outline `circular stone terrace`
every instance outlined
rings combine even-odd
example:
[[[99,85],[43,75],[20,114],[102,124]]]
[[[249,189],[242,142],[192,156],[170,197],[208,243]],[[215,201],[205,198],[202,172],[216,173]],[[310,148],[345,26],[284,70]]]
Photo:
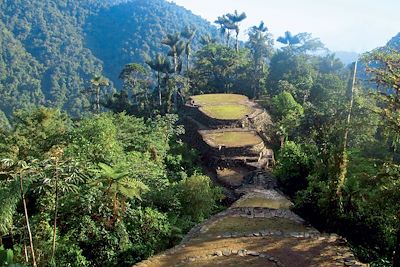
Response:
[[[205,94],[201,95],[194,96],[190,97],[192,105],[199,106],[199,109],[202,113],[211,118],[221,120],[239,120],[255,112],[254,104],[252,104],[246,96],[235,94]]]
[[[230,148],[249,147],[255,146],[263,143],[263,141],[260,137],[255,131],[231,130],[218,130],[214,131],[200,131],[204,141],[211,147],[215,148],[224,147]]]

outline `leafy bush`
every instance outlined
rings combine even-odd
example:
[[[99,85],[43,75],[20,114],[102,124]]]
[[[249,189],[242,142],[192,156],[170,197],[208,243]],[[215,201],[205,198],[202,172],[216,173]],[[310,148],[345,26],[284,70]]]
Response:
[[[298,191],[307,187],[307,181],[306,179],[312,169],[313,165],[314,156],[312,147],[298,144],[292,141],[287,141],[281,150],[278,155],[276,168],[274,172],[279,182],[287,193],[292,196]]]

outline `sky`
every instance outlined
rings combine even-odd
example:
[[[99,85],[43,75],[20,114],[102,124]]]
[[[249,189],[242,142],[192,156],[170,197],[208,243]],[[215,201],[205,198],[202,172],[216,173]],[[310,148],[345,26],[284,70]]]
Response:
[[[317,37],[332,51],[364,52],[382,46],[400,31],[400,0],[172,0],[177,4],[212,22],[222,14],[231,13],[235,10],[247,12],[247,19],[240,24],[243,29],[247,29],[263,20],[275,38],[280,37],[287,29],[293,33],[306,32],[312,33],[313,37]],[[241,38],[245,38],[244,33]]]

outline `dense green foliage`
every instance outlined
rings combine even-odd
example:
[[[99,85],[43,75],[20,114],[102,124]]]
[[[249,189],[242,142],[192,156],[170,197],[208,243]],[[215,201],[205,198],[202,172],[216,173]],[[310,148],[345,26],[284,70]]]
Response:
[[[398,256],[399,230],[399,189],[398,171],[399,166],[398,147],[399,117],[400,113],[398,87],[400,66],[397,52],[377,50],[364,58],[364,71],[372,74],[372,81],[380,86],[378,92],[362,86],[369,83],[356,83],[354,88],[351,83],[350,70],[346,69],[331,56],[319,57],[293,50],[289,47],[277,52],[271,61],[268,80],[271,103],[271,112],[277,122],[276,126],[281,145],[275,172],[284,190],[295,199],[296,211],[322,230],[338,232],[348,238],[358,256],[367,261],[372,261],[374,266],[390,265],[394,250]]]
[[[52,262],[60,266],[128,266],[174,244],[187,231],[195,224],[205,219],[213,212],[220,197],[219,191],[212,186],[208,177],[201,175],[199,167],[195,165],[197,155],[177,140],[183,129],[176,125],[176,116],[160,116],[148,121],[123,114],[105,113],[74,122],[65,114],[55,109],[38,108],[27,112],[21,111],[13,116],[12,130],[4,134],[1,140],[1,157],[0,182],[1,186],[0,199],[0,231],[7,246],[13,245],[15,253],[14,258],[19,262],[24,262],[22,253],[25,241],[27,221],[23,219],[23,207],[21,203],[21,195],[27,204],[29,222],[37,263],[42,267]],[[19,194],[18,184],[21,180],[23,187],[23,195]],[[52,238],[55,242],[54,258],[52,254]],[[53,229],[54,219],[57,224]]]
[[[193,42],[193,48],[199,47],[200,37],[207,33],[215,36],[216,30],[206,21],[177,5],[160,0],[138,0],[124,1],[108,0],[82,1],[44,0],[22,1],[6,0],[0,2],[0,92],[2,96],[0,100],[0,109],[10,115],[14,109],[35,104],[44,104],[54,107],[63,108],[74,114],[81,113],[82,109],[89,106],[88,100],[82,92],[91,77],[103,73],[118,87],[122,84],[118,78],[123,66],[131,62],[145,62],[145,54],[152,56],[159,52],[166,51],[160,43],[166,33],[183,30],[185,26],[194,26],[197,30]]]
[[[184,131],[177,123],[177,114],[190,95],[205,93],[240,93],[259,100],[271,114],[275,123],[272,129],[265,129],[272,146],[277,148],[277,164],[274,172],[282,189],[294,199],[296,211],[323,231],[334,231],[346,237],[359,257],[378,266],[389,265],[395,250],[394,262],[400,262],[400,176],[399,134],[400,130],[400,57],[398,51],[398,36],[392,39],[387,46],[365,55],[357,70],[365,81],[352,82],[352,66],[346,67],[332,54],[326,52],[322,43],[307,33],[286,33],[276,40],[284,46],[279,49],[273,48],[274,40],[263,22],[249,29],[247,42],[239,42],[240,24],[247,15],[236,11],[219,17],[216,22],[220,27],[219,35],[208,23],[173,4],[161,0],[103,1],[0,1],[0,160],[0,239],[4,244],[0,249],[0,262],[22,262],[42,266],[128,266],[177,243],[191,227],[211,215],[222,195],[201,172],[198,155],[178,138]],[[112,83],[121,89],[113,92]],[[52,108],[38,107],[39,103]]]

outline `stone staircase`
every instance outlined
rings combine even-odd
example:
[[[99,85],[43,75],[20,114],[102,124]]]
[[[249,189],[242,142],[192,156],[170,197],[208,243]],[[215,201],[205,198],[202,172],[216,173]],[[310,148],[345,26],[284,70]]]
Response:
[[[235,267],[256,266],[300,267],[317,266],[367,266],[356,260],[346,244],[346,240],[334,234],[325,234],[321,233],[310,225],[299,216],[290,210],[293,204],[277,187],[277,183],[270,170],[274,163],[273,153],[265,142],[252,145],[233,146],[222,149],[216,140],[206,140],[208,134],[217,131],[224,134],[224,121],[217,118],[211,119],[212,123],[207,124],[207,115],[195,116],[204,102],[198,104],[194,98],[188,102],[188,111],[184,120],[187,134],[186,141],[199,149],[203,155],[203,159],[206,165],[213,170],[217,181],[224,186],[236,200],[229,208],[215,215],[195,227],[187,234],[179,245],[147,260],[134,265],[145,267],[178,266],[231,266]],[[239,99],[239,103],[251,106],[252,113],[236,121],[230,120],[225,127],[226,132],[241,131],[255,132],[261,135],[266,125],[271,123],[269,116],[266,112],[244,97],[235,97]],[[213,101],[221,105],[226,97],[222,94],[221,101]],[[243,128],[234,128],[241,124]]]

